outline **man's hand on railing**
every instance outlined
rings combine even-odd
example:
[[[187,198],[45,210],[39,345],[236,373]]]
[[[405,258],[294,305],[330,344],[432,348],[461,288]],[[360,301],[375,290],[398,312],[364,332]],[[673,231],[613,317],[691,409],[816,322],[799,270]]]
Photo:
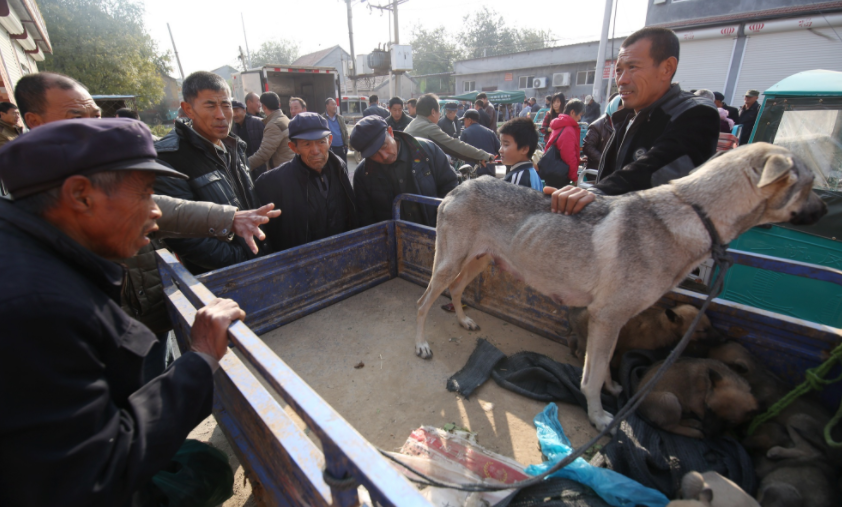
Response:
[[[228,339],[227,330],[235,320],[245,320],[246,314],[234,300],[216,298],[197,312],[191,331],[192,344],[191,349],[196,352],[207,354],[218,361],[224,356],[227,351]]]
[[[261,241],[265,239],[265,235],[258,225],[268,223],[271,218],[277,217],[281,214],[281,210],[273,210],[275,204],[269,203],[255,210],[237,211],[234,216],[232,227],[232,231],[238,236],[244,238],[248,246],[254,254],[258,254],[258,247],[254,239],[255,236]]]

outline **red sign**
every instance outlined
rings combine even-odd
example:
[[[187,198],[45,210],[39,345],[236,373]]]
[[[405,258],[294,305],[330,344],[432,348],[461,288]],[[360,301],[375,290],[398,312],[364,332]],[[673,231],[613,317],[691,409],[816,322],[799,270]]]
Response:
[[[762,30],[765,26],[765,24],[763,23],[758,23],[750,25],[748,27],[751,32],[758,32]]]
[[[694,33],[692,32],[686,32],[682,34],[684,40],[693,40],[695,37]]]
[[[804,18],[806,19],[799,20],[798,25],[799,23],[799,27],[804,28],[808,28],[812,26],[812,22],[811,18]]]
[[[513,81],[513,73],[506,73],[504,79],[504,81]]]
[[[724,35],[730,35],[732,34],[737,30],[733,27],[727,27],[729,28],[724,28],[721,30],[721,34]]]
[[[616,61],[610,60],[612,61],[606,61],[603,71],[602,79],[611,79],[615,76],[614,72],[615,66]]]

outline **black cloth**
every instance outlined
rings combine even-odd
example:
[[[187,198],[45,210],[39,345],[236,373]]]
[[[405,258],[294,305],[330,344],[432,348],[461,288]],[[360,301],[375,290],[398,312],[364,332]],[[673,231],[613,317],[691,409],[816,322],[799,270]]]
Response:
[[[590,124],[599,118],[601,114],[599,104],[592,100],[591,102],[586,105],[585,110],[582,121]]]
[[[483,109],[478,109],[477,111],[479,115],[480,119],[479,118],[480,125],[490,129],[488,130],[493,130],[492,127],[497,123],[494,123],[488,113]]]
[[[347,146],[331,146],[330,151],[337,155],[341,160],[347,164],[347,154],[348,150]]]
[[[610,117],[606,114],[599,118],[588,126],[582,150],[588,158],[587,169],[597,169],[601,160],[602,154],[611,137],[614,132],[614,128]]]
[[[309,181],[311,170],[303,162],[298,154],[293,159],[260,176],[254,186],[261,202],[273,202],[277,208],[282,210],[281,215],[262,227],[272,248],[276,252],[302,245],[321,238],[314,237],[315,231],[310,230],[310,218],[309,194],[315,191]],[[333,190],[330,197],[336,205],[344,210],[346,220],[341,224],[342,233],[359,227],[358,211],[355,202],[355,192],[351,187],[345,163],[333,153],[329,151],[327,164],[322,171],[330,173]]]
[[[0,321],[3,327],[0,342],[6,360],[0,371],[0,398],[3,410],[0,419],[0,505],[19,506],[71,505],[110,506],[128,505],[132,495],[168,464],[193,428],[211,413],[213,386],[211,367],[196,353],[186,352],[164,373],[144,385],[142,375],[144,359],[157,340],[153,332],[123,312],[120,303],[123,268],[87,250],[46,221],[17,209],[13,203],[0,199]]]
[[[751,107],[747,108],[743,105],[739,110],[739,118],[734,122],[743,126],[740,138],[740,145],[746,144],[749,142],[752,131],[756,122],[760,107],[759,102],[755,102]]]
[[[477,123],[473,123],[468,127],[463,129],[459,137],[460,141],[492,154],[498,154],[500,147],[500,141],[494,131]]]
[[[411,122],[413,118],[403,112],[400,121],[395,121],[391,114],[386,118],[386,122],[388,126],[392,127],[393,131],[404,131]]]
[[[723,103],[723,109],[724,109],[729,112],[728,113],[728,117],[736,123],[739,118],[739,112],[738,108],[733,107]]]
[[[410,193],[413,188],[412,182],[411,165],[411,149],[406,146],[406,142],[399,145],[399,151],[395,161],[384,168],[395,195],[406,193]],[[405,201],[401,203],[401,218],[406,221],[417,222],[422,219],[421,208],[419,203]]]
[[[612,116],[615,130],[602,155],[595,189],[607,195],[618,195],[654,187],[685,175],[706,161],[715,153],[719,137],[719,114],[712,101],[681,90],[679,84],[673,84],[666,94],[653,104],[637,113],[632,109],[622,109]]]
[[[451,137],[459,140],[462,130],[462,126],[461,122],[458,117],[451,121],[444,114],[437,123],[440,128]]]
[[[395,139],[401,144],[409,147],[409,153],[411,177],[407,189],[407,193],[442,198],[458,185],[457,174],[448,163],[444,153],[434,142],[424,139],[417,139],[403,132],[396,132]],[[374,223],[392,219],[392,204],[396,195],[389,178],[388,168],[369,159],[364,159],[358,166],[354,175],[354,188],[361,225],[366,226]],[[420,209],[420,218],[418,222],[435,228],[437,207],[424,205]]]
[[[536,103],[531,105],[531,112],[533,112],[534,113],[539,111],[540,110],[540,106]]]
[[[363,111],[363,117],[373,115],[377,115],[382,118],[387,119],[390,115],[388,110],[378,105],[372,105]]]
[[[189,181],[165,177],[156,178],[155,193],[193,201],[204,201],[235,206],[241,210],[256,209],[260,205],[249,173],[244,142],[232,135],[222,141],[226,148],[224,153],[184,123],[176,122],[173,131],[155,144],[160,160],[189,176]],[[177,253],[184,264],[194,275],[236,264],[255,257],[242,238],[235,236],[231,242],[220,241],[215,238],[166,239],[166,244]]]
[[[689,471],[715,471],[732,480],[751,495],[757,486],[751,458],[743,447],[735,440],[729,437],[697,439],[674,434],[655,427],[634,413],[618,426],[616,436],[591,460],[591,464],[611,469],[629,477],[648,487],[659,490],[671,499],[675,497],[682,478]],[[580,390],[582,369],[576,366],[558,362],[544,355],[532,352],[520,352],[508,357],[501,357],[502,353],[481,337],[465,367],[448,379],[447,390],[458,392],[467,398],[490,376],[500,386],[524,396],[544,402],[557,401],[576,404],[587,410],[587,402]],[[603,407],[613,414],[626,403],[649,367],[664,357],[664,352],[632,351],[625,354],[621,363],[619,381],[624,388],[619,399],[603,392],[601,396]]]
[[[308,168],[307,207],[308,227],[311,241],[315,241],[347,231],[348,217],[348,212],[345,200],[345,192],[335,171],[324,171],[320,173]]]
[[[250,157],[257,152],[263,139],[264,125],[260,119],[247,113],[242,124],[234,122],[233,127],[234,134],[246,143],[246,157]]]
[[[607,507],[611,506],[589,487],[570,479],[558,477],[550,477],[534,486],[525,488],[517,492],[508,498],[494,505],[494,507]]]

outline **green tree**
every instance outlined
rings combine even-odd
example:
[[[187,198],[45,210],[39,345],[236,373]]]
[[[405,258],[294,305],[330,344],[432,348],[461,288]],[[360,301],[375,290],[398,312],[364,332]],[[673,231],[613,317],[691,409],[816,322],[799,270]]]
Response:
[[[526,51],[550,47],[552,42],[552,32],[549,30],[544,30],[524,28],[516,31],[517,39],[517,51]]]
[[[298,43],[284,39],[277,39],[263,42],[259,48],[251,53],[251,63],[252,67],[257,67],[275,64],[286,65],[290,64],[299,57],[299,53],[300,49]]]
[[[87,86],[92,94],[123,94],[136,96],[139,109],[147,109],[160,101],[164,95],[163,82],[158,73],[170,73],[170,54],[159,52],[155,42],[146,32],[142,18],[144,9],[141,3],[130,0],[39,0],[39,6],[48,28],[54,52],[46,56],[41,68],[70,76]]]
[[[458,48],[456,41],[449,36],[443,26],[433,30],[428,30],[423,27],[417,27],[413,30],[411,43],[413,54],[414,73],[418,75],[444,73],[453,71],[453,62],[461,58],[461,52]]]
[[[520,29],[507,26],[503,17],[493,10],[484,7],[481,11],[475,12],[472,17],[467,14],[463,19],[463,25],[466,29],[459,34],[458,39],[467,58],[476,58],[506,54],[549,47],[552,41],[552,31],[527,28]]]

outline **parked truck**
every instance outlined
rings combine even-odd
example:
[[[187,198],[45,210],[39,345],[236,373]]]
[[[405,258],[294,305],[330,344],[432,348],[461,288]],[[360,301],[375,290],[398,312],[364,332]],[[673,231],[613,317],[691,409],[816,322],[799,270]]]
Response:
[[[327,98],[339,98],[339,73],[335,68],[325,67],[315,67],[268,65],[262,67],[234,74],[233,78],[233,93],[235,99],[244,102],[246,94],[253,92],[259,95],[268,91],[272,91],[278,94],[281,100],[281,107],[285,114],[289,117],[289,101],[291,97],[300,97],[308,104],[308,111],[320,113],[324,113],[324,103]]]

